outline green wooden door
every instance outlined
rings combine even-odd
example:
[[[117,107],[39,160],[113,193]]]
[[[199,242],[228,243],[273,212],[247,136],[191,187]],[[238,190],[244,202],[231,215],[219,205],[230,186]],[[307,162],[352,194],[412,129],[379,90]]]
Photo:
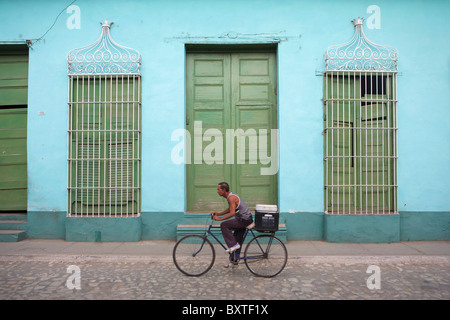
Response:
[[[261,169],[270,165],[261,160],[260,154],[269,156],[279,146],[271,144],[271,130],[277,128],[276,103],[276,53],[187,53],[187,128],[191,136],[191,163],[187,165],[187,210],[200,212],[220,209],[226,206],[226,201],[218,196],[216,192],[217,182],[228,181],[232,191],[239,194],[252,209],[257,203],[270,204],[277,204],[277,174],[261,175]]]
[[[28,76],[28,50],[26,46],[0,46],[0,211],[23,211],[27,210],[27,98]]]

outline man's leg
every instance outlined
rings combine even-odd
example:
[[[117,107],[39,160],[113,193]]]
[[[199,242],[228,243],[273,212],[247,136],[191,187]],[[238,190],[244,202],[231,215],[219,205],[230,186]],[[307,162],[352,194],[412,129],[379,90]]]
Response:
[[[240,222],[240,228],[235,230],[234,233],[234,237],[237,243],[239,243],[242,248],[242,246],[243,238],[246,230],[245,228],[251,223],[245,222]]]
[[[246,227],[245,223],[243,223],[236,219],[231,219],[221,223],[220,227],[221,225],[222,234],[227,245],[230,248],[234,246],[238,243],[239,243],[236,239],[231,230],[236,229],[244,229],[243,231],[245,232],[245,226]],[[242,238],[244,233],[242,233],[240,241],[242,241]]]

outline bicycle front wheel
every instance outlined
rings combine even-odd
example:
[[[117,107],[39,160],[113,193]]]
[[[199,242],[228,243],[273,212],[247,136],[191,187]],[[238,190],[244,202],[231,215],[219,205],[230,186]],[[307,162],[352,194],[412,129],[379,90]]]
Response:
[[[210,241],[202,235],[186,235],[177,242],[173,250],[173,261],[178,270],[189,276],[201,276],[210,270],[215,260],[215,251]]]
[[[254,238],[247,244],[244,255],[244,259],[246,266],[254,275],[267,278],[276,276],[283,270],[287,262],[287,257],[288,257],[286,248],[281,240],[272,235],[261,235]]]

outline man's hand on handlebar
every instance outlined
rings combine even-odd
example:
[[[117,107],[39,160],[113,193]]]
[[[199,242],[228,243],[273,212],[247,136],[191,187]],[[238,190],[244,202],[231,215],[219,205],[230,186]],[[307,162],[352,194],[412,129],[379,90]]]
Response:
[[[220,213],[216,211],[212,212],[211,215],[212,219],[216,221],[220,221],[221,220],[218,215]]]

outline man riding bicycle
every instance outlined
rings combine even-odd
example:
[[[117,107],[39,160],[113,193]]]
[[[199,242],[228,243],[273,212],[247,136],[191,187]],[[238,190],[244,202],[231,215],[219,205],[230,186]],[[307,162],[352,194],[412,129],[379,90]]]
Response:
[[[230,192],[228,183],[222,182],[217,185],[217,193],[221,196],[227,199],[229,206],[227,209],[221,212],[215,211],[214,212],[213,220],[219,221],[228,220],[220,224],[223,237],[229,249],[225,252],[234,252],[240,248],[242,244],[243,237],[245,233],[245,228],[253,222],[252,216],[250,210],[245,202],[236,194]],[[233,217],[236,219],[226,220]],[[234,235],[232,232],[234,229]],[[224,217],[219,217],[224,215]]]
[[[270,232],[267,234],[255,235],[253,219],[247,204],[237,195],[230,192],[228,183],[222,182],[217,185],[217,194],[227,199],[229,208],[221,212],[213,212],[208,227],[203,235],[195,233],[188,234],[179,239],[175,245],[172,254],[175,265],[182,273],[188,276],[201,276],[210,270],[214,263],[216,256],[216,250],[208,238],[209,235],[214,238],[222,248],[228,252],[229,262],[225,268],[236,268],[239,262],[243,262],[250,272],[255,275],[269,278],[277,275],[285,268],[287,261],[287,251],[285,246],[279,238],[275,237],[275,233],[278,229],[278,216],[273,222],[271,226],[267,223],[263,227],[255,230]],[[220,226],[226,245],[212,232],[212,228],[216,228],[213,221],[223,221]],[[272,218],[279,214],[275,208],[276,213],[267,211],[267,214],[260,210],[256,212],[258,221],[260,213]],[[250,232],[250,238],[243,251],[239,250]],[[265,205],[258,209],[268,210]],[[243,257],[240,257],[241,252]]]

